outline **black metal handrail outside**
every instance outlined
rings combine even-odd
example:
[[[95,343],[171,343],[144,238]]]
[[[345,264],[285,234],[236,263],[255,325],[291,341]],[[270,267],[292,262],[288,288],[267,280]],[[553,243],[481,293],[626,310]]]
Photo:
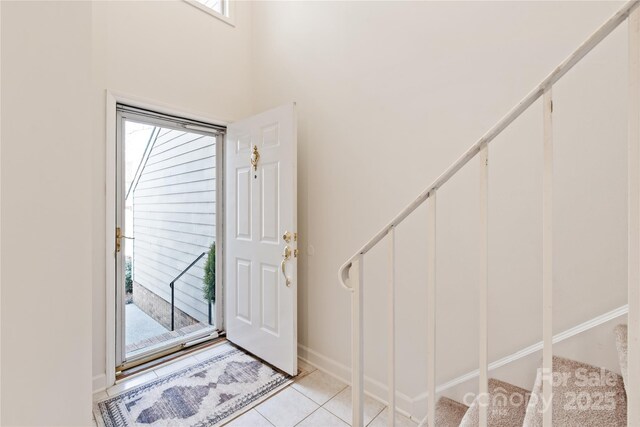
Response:
[[[171,331],[174,331],[174,326],[175,296],[175,282],[178,280],[192,267],[205,255],[207,254],[207,252],[203,252],[177,276],[170,282],[171,294]],[[209,323],[211,323],[211,301],[209,301]]]

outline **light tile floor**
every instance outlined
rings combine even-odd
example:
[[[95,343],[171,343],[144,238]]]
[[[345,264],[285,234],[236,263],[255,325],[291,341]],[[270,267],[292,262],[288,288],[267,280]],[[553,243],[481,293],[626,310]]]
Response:
[[[344,383],[299,359],[299,368],[302,372],[292,384],[226,424],[230,427],[344,427],[351,425],[351,389]],[[208,349],[184,357],[163,365],[157,369],[131,377],[94,396],[94,401],[116,394],[206,359],[215,351]],[[365,396],[365,424],[369,427],[383,427],[387,425],[388,410],[382,403]],[[396,426],[401,427],[417,427],[415,422],[397,413]]]

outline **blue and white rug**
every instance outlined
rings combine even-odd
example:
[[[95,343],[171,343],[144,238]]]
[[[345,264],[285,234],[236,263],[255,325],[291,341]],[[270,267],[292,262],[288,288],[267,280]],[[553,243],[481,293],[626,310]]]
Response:
[[[201,427],[218,425],[252,406],[291,381],[291,377],[279,372],[238,348],[228,343],[223,343],[216,347],[218,351],[210,359],[114,396],[98,402],[94,405],[94,415],[99,426],[110,427],[141,426],[178,426]]]

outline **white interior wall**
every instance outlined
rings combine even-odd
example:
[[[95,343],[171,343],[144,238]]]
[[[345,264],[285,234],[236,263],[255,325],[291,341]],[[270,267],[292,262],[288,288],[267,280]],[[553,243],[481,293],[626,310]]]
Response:
[[[142,2],[128,1],[124,2],[99,2],[95,4],[93,18],[94,44],[94,88],[97,103],[93,109],[97,130],[94,138],[95,146],[92,175],[94,195],[92,202],[94,222],[93,233],[93,369],[94,391],[105,386],[105,294],[113,284],[105,284],[105,135],[104,131],[105,113],[105,89],[201,116],[227,121],[245,117],[250,113],[251,103],[250,59],[251,3],[238,2],[235,7],[235,28],[182,1],[158,1]]]
[[[2,426],[86,426],[90,420],[91,400],[91,249],[92,209],[91,162],[93,147],[91,143],[92,121],[89,101],[91,94],[91,22],[92,4],[88,2],[2,2],[2,10],[1,35],[2,96],[1,101],[2,140],[1,189],[2,304],[0,308],[2,344],[1,366]]]
[[[181,1],[159,2],[2,2],[2,124],[3,158],[2,179],[2,294],[2,425],[85,425],[90,421],[91,391],[105,386],[105,298],[108,291],[105,281],[105,90],[110,90],[134,98],[225,121],[245,116],[250,112],[250,3],[237,3],[233,27]],[[53,325],[55,331],[48,330],[44,325]]]
[[[350,296],[337,285],[337,268],[433,180],[622,5],[618,2],[258,2],[253,6],[254,110],[259,111],[294,99],[299,110],[299,214],[301,255],[299,274],[299,338],[301,354],[335,373],[346,375],[350,358]],[[556,333],[626,303],[626,34],[624,25],[556,88],[556,189],[555,193]],[[491,145],[490,232],[490,356],[494,360],[541,340],[541,257],[542,107],[539,103]],[[440,191],[438,199],[438,381],[444,381],[477,368],[478,170],[474,161]],[[423,206],[398,229],[398,368],[400,392],[410,401],[425,389],[426,211]],[[372,391],[380,391],[386,380],[386,247],[382,245],[367,256],[365,278],[365,365]]]
[[[620,5],[614,2],[468,3],[334,2],[330,3],[238,2],[235,29],[182,2],[2,2],[2,356],[2,424],[84,425],[89,416],[91,375],[99,388],[105,372],[105,181],[104,90],[108,89],[209,116],[232,120],[292,100],[299,102],[299,181],[300,267],[299,334],[302,353],[337,371],[349,363],[349,300],[336,281],[337,266],[443,170]],[[558,129],[557,229],[558,282],[559,330],[624,303],[625,262],[624,130],[618,126],[624,119],[624,88],[626,47],[610,45],[571,83],[558,87],[557,118],[567,120]],[[496,356],[539,339],[540,175],[539,110],[492,148],[492,352]],[[445,378],[467,371],[475,354],[474,220],[477,171],[471,165],[441,193],[439,216],[439,337],[439,371]],[[411,398],[424,389],[424,270],[424,214],[423,208],[399,230],[399,358],[401,391]],[[367,375],[385,382],[384,250],[376,249],[367,265]],[[571,155],[582,147],[590,147],[580,164],[571,161]],[[601,72],[618,78],[597,84],[589,77]],[[43,324],[56,325],[55,333],[44,333],[39,343],[30,337],[43,332]],[[20,318],[26,303],[37,318]],[[74,247],[74,263],[70,267],[68,247]],[[42,254],[35,270],[33,249]],[[73,121],[74,133],[59,124]],[[598,111],[607,111],[606,127],[599,116]],[[580,138],[568,138],[569,131],[580,131]],[[28,144],[40,138],[48,144]]]

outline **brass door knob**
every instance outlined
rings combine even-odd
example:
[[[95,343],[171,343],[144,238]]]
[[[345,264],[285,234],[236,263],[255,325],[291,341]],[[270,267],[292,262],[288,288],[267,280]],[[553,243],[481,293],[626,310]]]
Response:
[[[292,241],[297,241],[298,237],[297,233],[292,233],[286,230],[282,237],[283,239],[287,244],[291,242],[292,238],[294,240]]]

